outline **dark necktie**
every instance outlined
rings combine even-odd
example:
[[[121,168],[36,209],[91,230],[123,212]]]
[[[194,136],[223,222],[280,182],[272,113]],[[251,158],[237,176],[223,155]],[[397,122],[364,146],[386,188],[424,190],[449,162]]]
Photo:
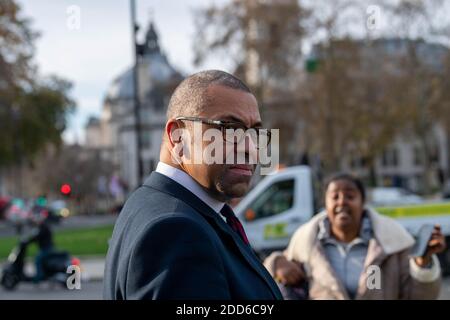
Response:
[[[242,225],[241,223],[234,213],[231,207],[227,204],[225,204],[223,208],[222,208],[220,212],[226,219],[227,224],[241,237],[245,244],[249,245],[249,242]]]

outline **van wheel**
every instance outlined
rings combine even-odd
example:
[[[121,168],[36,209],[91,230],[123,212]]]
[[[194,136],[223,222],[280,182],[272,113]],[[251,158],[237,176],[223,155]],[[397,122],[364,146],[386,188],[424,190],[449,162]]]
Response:
[[[254,250],[254,253],[261,262],[265,261],[263,260],[268,256],[265,254],[263,253],[265,252],[259,251]]]
[[[446,237],[446,242],[447,246],[446,250],[442,253],[438,255],[439,260],[441,265],[442,273],[443,276],[447,276],[450,275],[450,237]]]
[[[258,257],[261,262],[262,262],[270,255],[275,251],[282,251],[286,248],[274,248],[270,249],[263,249],[258,251],[254,250],[255,255]]]

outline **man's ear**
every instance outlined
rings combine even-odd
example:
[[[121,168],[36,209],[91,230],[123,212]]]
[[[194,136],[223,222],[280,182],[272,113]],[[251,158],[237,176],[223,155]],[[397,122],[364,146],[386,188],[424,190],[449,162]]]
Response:
[[[166,124],[165,131],[169,145],[170,145],[169,150],[172,158],[172,162],[175,164],[182,165],[182,158],[184,154],[185,149],[183,145],[186,142],[183,136],[183,134],[186,129],[181,121],[178,121],[174,119],[170,119]]]
[[[183,129],[180,125],[180,122],[174,119],[170,119],[166,124],[165,131],[169,141],[170,145],[174,148],[175,144],[180,143],[182,139],[182,133]]]

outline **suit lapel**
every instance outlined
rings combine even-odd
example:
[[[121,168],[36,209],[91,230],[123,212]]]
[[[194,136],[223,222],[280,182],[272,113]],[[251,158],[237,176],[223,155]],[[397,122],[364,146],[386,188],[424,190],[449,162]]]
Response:
[[[144,186],[150,187],[159,191],[172,195],[172,196],[181,200],[198,212],[211,224],[213,225],[214,229],[219,230],[228,237],[229,237],[247,262],[265,282],[277,299],[283,299],[276,284],[268,272],[260,262],[253,252],[250,246],[246,245],[239,236],[239,235],[230,228],[221,217],[206,204],[191,192],[175,181],[157,172],[152,172],[149,178],[144,182]]]
[[[250,265],[267,284],[276,298],[283,299],[279,294],[279,290],[274,281],[268,272],[265,268],[259,261],[252,249],[249,245],[246,245],[236,232],[231,229],[222,219],[215,214],[213,218],[216,225],[220,230],[228,236],[232,238],[233,242],[238,248],[241,254]]]

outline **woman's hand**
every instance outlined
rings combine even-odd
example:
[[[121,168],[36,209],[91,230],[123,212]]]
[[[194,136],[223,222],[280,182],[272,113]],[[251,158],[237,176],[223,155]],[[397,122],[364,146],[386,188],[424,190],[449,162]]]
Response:
[[[297,262],[288,260],[283,256],[276,258],[275,267],[275,280],[283,284],[292,286],[299,284],[302,280],[306,278],[305,272],[304,272],[301,264]]]
[[[432,255],[435,254],[443,252],[446,248],[446,243],[444,235],[441,233],[441,229],[439,225],[435,225],[431,238],[428,243],[427,249],[425,254],[423,257],[419,257],[415,258],[415,260],[416,264],[420,267],[424,267],[430,264],[431,263]]]

